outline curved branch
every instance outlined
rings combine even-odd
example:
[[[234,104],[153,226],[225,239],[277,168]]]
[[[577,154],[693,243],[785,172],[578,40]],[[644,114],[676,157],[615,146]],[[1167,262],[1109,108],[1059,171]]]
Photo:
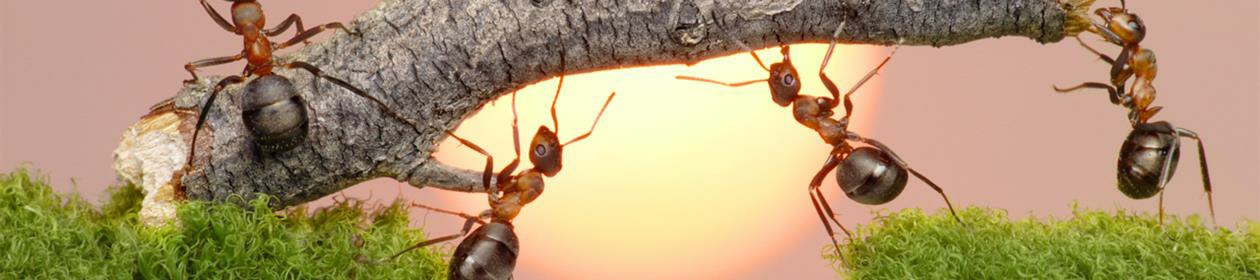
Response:
[[[909,45],[947,46],[999,36],[1023,36],[1045,44],[1065,38],[1065,22],[1082,22],[1083,15],[1066,13],[1058,0],[915,0],[893,1],[826,0],[674,1],[545,1],[522,0],[415,1],[387,0],[359,17],[351,24],[362,33],[362,38],[340,34],[281,59],[308,62],[363,89],[423,126],[419,135],[363,99],[325,81],[317,81],[304,72],[280,71],[296,83],[314,111],[313,128],[305,144],[276,156],[255,153],[240,118],[239,85],[227,89],[212,111],[192,169],[179,179],[191,199],[223,200],[236,194],[250,199],[260,193],[273,195],[276,206],[287,206],[313,200],[374,177],[392,177],[418,187],[429,186],[464,192],[483,192],[478,172],[449,167],[433,159],[430,154],[444,137],[442,131],[455,128],[460,122],[499,95],[554,76],[623,67],[697,62],[703,59],[783,44],[829,41],[841,21],[847,21],[838,41],[853,44],[889,44],[902,40]],[[177,93],[173,108],[183,122],[176,133],[188,143],[197,107],[216,78],[203,79]],[[1080,32],[1081,26],[1069,26],[1069,32]]]

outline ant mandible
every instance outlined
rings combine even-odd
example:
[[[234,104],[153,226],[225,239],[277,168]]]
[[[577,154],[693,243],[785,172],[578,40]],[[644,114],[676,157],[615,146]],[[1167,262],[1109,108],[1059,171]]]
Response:
[[[199,60],[188,64],[184,67],[194,77],[184,83],[192,83],[199,79],[195,72],[197,68],[228,63],[244,59],[247,63],[241,75],[228,76],[217,83],[199,113],[193,136],[187,164],[191,165],[194,160],[198,135],[219,92],[229,85],[243,82],[250,76],[259,76],[247,84],[241,98],[244,122],[261,151],[268,153],[277,153],[291,149],[304,141],[309,128],[308,119],[304,107],[310,107],[289,79],[273,72],[274,67],[302,69],[316,76],[327,80],[373,102],[392,117],[406,123],[419,135],[420,129],[416,124],[388,107],[385,103],[343,80],[329,76],[313,65],[299,61],[292,61],[278,65],[272,52],[302,42],[328,29],[340,29],[354,35],[359,35],[336,22],[324,24],[311,29],[304,29],[300,18],[295,13],[272,29],[263,29],[266,22],[260,4],[254,0],[227,0],[233,2],[231,10],[232,23],[227,22],[206,0],[200,0],[201,4],[213,20],[223,29],[244,37],[244,49],[237,55]],[[271,42],[267,37],[281,34],[296,23],[298,35],[280,44]]]
[[[1146,27],[1138,15],[1130,13],[1122,0],[1122,7],[1110,7],[1097,9],[1095,13],[1105,21],[1101,24],[1095,22],[1090,30],[1107,41],[1122,47],[1121,53],[1114,59],[1092,48],[1077,38],[1081,45],[1111,65],[1111,85],[1100,83],[1086,83],[1065,89],[1055,87],[1056,91],[1063,93],[1082,88],[1099,88],[1108,90],[1111,102],[1129,109],[1129,120],[1133,129],[1122,145],[1119,157],[1117,174],[1118,188],[1127,196],[1134,199],[1144,199],[1159,194],[1159,221],[1163,223],[1163,190],[1175,171],[1180,155],[1180,137],[1197,140],[1201,175],[1208,202],[1211,218],[1215,224],[1215,214],[1209,173],[1202,139],[1194,131],[1174,126],[1167,121],[1149,122],[1150,118],[1163,108],[1159,106],[1150,107],[1157,95],[1153,82],[1159,70],[1153,50],[1139,46],[1146,34]],[[1130,77],[1134,78],[1133,86],[1127,94],[1124,87]]]
[[[448,130],[446,134],[473,150],[485,156],[487,160],[483,175],[483,184],[488,193],[489,210],[475,216],[442,210],[417,204],[412,205],[424,208],[458,215],[468,220],[459,233],[431,239],[414,245],[392,256],[391,260],[411,250],[454,239],[468,234],[474,223],[482,225],[458,246],[452,257],[448,274],[451,279],[510,279],[519,249],[512,222],[523,206],[535,200],[544,191],[544,177],[554,177],[562,168],[563,148],[586,138],[592,134],[602,115],[615,96],[615,92],[609,95],[588,131],[562,144],[558,136],[558,121],[555,110],[565,76],[560,76],[555,97],[551,106],[554,131],[544,125],[540,126],[530,144],[529,159],[533,167],[512,175],[520,162],[520,142],[516,104],[516,92],[512,93],[513,121],[513,141],[516,154],[515,159],[497,173],[496,181],[492,184],[491,179],[494,174],[493,157],[482,148]]]
[[[772,100],[781,107],[792,105],[793,117],[801,124],[817,132],[824,141],[833,147],[823,166],[812,179],[808,188],[814,208],[840,256],[838,242],[835,238],[835,233],[830,224],[834,221],[851,239],[851,233],[839,221],[819,188],[823,179],[832,169],[836,169],[835,179],[848,198],[860,203],[870,205],[880,205],[895,199],[904,189],[907,182],[907,172],[924,182],[942,196],[955,219],[961,223],[948,198],[940,187],[920,173],[913,169],[887,146],[877,140],[866,138],[847,130],[853,110],[851,95],[883,68],[896,52],[900,44],[872,70],[842,96],[846,114],[838,120],[831,117],[841,97],[839,89],[826,75],[824,71],[837,43],[837,39],[845,24],[841,23],[833,35],[829,47],[817,74],[832,97],[818,97],[799,94],[801,87],[795,67],[791,63],[789,48],[786,44],[780,47],[784,59],[766,68],[755,52],[749,52],[760,66],[769,73],[769,78],[735,83],[727,83],[698,77],[676,76],[677,79],[705,82],[734,87],[768,81]],[[855,147],[854,142],[863,143],[867,146]]]

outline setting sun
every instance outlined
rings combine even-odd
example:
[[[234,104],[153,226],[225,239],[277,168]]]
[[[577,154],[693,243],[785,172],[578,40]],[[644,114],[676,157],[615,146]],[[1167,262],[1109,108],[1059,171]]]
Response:
[[[804,237],[826,237],[807,199],[806,186],[830,150],[814,132],[795,123],[788,109],[773,104],[763,83],[736,88],[673,79],[675,75],[689,75],[734,82],[765,78],[766,74],[746,52],[702,62],[691,67],[679,66],[642,67],[566,77],[557,107],[561,139],[570,139],[587,130],[609,92],[618,92],[591,138],[566,149],[565,169],[547,182],[547,192],[525,208],[515,222],[522,242],[518,273],[544,279],[672,279],[729,278],[754,270],[781,256],[788,248]],[[456,133],[495,154],[498,168],[512,159],[510,95],[505,95],[462,123]],[[552,125],[548,111],[558,79],[550,79],[519,90],[517,98],[522,142],[527,143],[538,125]],[[871,69],[886,49],[867,46],[840,46],[826,72],[844,89]],[[803,94],[828,95],[815,73],[827,46],[816,44],[793,47],[792,56],[804,82]],[[479,171],[484,157],[450,139],[440,145],[436,158],[449,164]],[[442,207],[476,214],[487,207],[484,195],[440,192]],[[878,77],[854,97],[860,106],[872,106],[878,90]],[[428,216],[426,229],[437,223],[459,224],[457,218]],[[780,59],[777,48],[757,52],[768,64]],[[842,201],[830,179],[824,185],[834,201]],[[861,131],[864,116],[855,116],[854,130]]]

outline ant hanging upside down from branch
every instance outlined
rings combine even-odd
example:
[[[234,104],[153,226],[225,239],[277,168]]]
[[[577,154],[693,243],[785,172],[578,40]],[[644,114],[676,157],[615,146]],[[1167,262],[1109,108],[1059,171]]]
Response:
[[[495,176],[492,156],[479,146],[448,131],[448,135],[473,150],[485,156],[487,160],[483,176],[483,184],[488,193],[489,209],[476,216],[415,204],[413,206],[464,217],[467,221],[459,233],[431,239],[414,245],[390,257],[390,261],[412,250],[458,238],[468,234],[475,223],[481,225],[456,248],[451,260],[448,274],[451,279],[511,279],[520,246],[512,222],[524,206],[538,198],[544,190],[544,177],[554,177],[562,168],[563,148],[590,136],[615,94],[610,94],[596,117],[589,131],[566,142],[560,142],[556,106],[564,79],[561,75],[551,109],[554,131],[545,126],[540,126],[530,144],[529,159],[533,167],[514,174],[521,157],[519,130],[517,126],[516,93],[512,93],[513,119],[513,139],[516,157]],[[491,183],[492,176],[496,182]]]
[[[838,119],[831,118],[841,96],[839,89],[826,75],[824,71],[837,43],[837,38],[844,27],[843,22],[834,34],[818,74],[824,85],[830,93],[831,97],[800,95],[801,87],[797,72],[790,59],[789,46],[784,45],[780,47],[784,60],[766,67],[754,51],[749,52],[761,67],[769,73],[769,78],[735,83],[728,83],[690,76],[676,76],[677,79],[705,82],[733,87],[768,82],[772,101],[782,107],[792,106],[793,116],[800,124],[817,132],[824,142],[833,147],[822,167],[810,182],[808,190],[815,209],[839,255],[843,258],[831,224],[833,222],[843,230],[846,235],[851,237],[851,233],[839,221],[819,188],[823,179],[832,169],[836,169],[835,176],[837,182],[847,197],[862,204],[881,205],[894,199],[905,189],[908,174],[920,179],[942,196],[955,219],[960,223],[951,203],[940,187],[920,173],[912,168],[890,148],[877,140],[867,138],[848,130],[853,109],[852,94],[875,75],[896,53],[898,46],[877,66],[843,95],[844,116]],[[854,146],[859,142],[866,146]]]
[[[1202,181],[1207,197],[1211,218],[1216,224],[1211,184],[1203,142],[1197,133],[1187,129],[1175,126],[1166,121],[1149,122],[1150,118],[1161,110],[1161,106],[1151,106],[1156,97],[1156,90],[1153,84],[1158,68],[1154,52],[1140,45],[1148,30],[1139,16],[1128,11],[1123,0],[1120,7],[1109,7],[1096,9],[1094,13],[1103,19],[1103,23],[1094,22],[1089,30],[1109,42],[1122,48],[1119,55],[1113,58],[1095,50],[1076,37],[1082,46],[1110,65],[1111,84],[1088,82],[1068,88],[1055,87],[1056,92],[1065,93],[1085,88],[1107,89],[1111,103],[1122,106],[1130,110],[1128,118],[1133,129],[1122,145],[1118,163],[1118,188],[1127,196],[1134,199],[1144,199],[1159,194],[1159,221],[1163,223],[1163,190],[1175,171],[1180,155],[1180,138],[1193,139],[1197,141]],[[1130,79],[1134,80],[1131,87],[1125,91]]]

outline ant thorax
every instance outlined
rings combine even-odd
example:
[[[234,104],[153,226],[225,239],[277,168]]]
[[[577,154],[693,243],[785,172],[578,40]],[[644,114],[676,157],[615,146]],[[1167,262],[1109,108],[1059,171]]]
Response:
[[[818,120],[819,128],[815,129],[823,140],[830,145],[839,145],[847,141],[847,126],[846,122],[829,118],[819,118]]]
[[[819,130],[819,120],[825,118],[830,118],[834,113],[835,102],[831,98],[823,97],[816,97],[802,95],[793,100],[793,115],[796,120],[803,125],[811,129]]]
[[[491,200],[491,207],[493,210],[493,219],[497,221],[510,221],[514,219],[522,207],[538,198],[544,190],[545,184],[543,178],[543,174],[535,169],[528,169],[514,176],[511,181],[506,183],[502,189],[503,195],[496,200]]]

